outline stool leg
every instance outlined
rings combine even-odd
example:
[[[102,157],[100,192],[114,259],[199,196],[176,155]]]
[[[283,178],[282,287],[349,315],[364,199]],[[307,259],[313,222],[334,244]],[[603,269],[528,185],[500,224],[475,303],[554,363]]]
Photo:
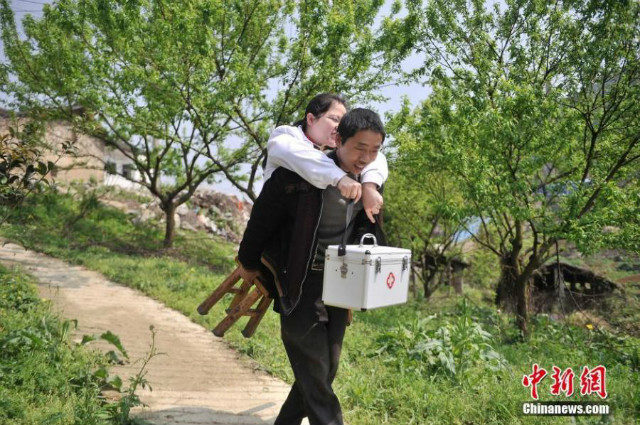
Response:
[[[256,314],[252,315],[250,319],[242,332],[243,336],[246,338],[250,338],[253,334],[269,307],[271,303],[272,299],[266,296],[263,296],[260,301],[256,310]]]
[[[198,313],[202,315],[206,315],[214,304],[218,302],[240,278],[240,269],[236,268],[211,294],[208,298],[199,305],[197,309]]]
[[[244,280],[239,289],[239,292],[235,295],[230,304],[227,310],[227,312],[231,312],[247,294],[249,290],[252,285],[251,283],[245,281]]]
[[[227,315],[213,330],[213,334],[217,336],[222,337],[227,330],[242,316],[243,316],[260,297],[262,294],[259,289],[256,288],[252,291],[230,311]]]

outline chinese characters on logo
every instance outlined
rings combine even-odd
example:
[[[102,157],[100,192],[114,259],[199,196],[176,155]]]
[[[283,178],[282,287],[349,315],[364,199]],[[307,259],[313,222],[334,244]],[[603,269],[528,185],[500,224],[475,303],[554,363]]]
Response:
[[[583,366],[580,376],[580,394],[585,395],[596,394],[603,399],[607,398],[606,383],[606,366],[599,365],[590,369],[586,366]],[[557,396],[563,393],[569,398],[574,392],[574,379],[575,375],[571,367],[563,371],[554,364],[551,376],[553,382],[550,388],[550,393]],[[548,374],[544,368],[540,368],[538,364],[534,364],[532,373],[529,375],[524,375],[522,381],[522,386],[531,388],[531,398],[538,400],[538,385]]]

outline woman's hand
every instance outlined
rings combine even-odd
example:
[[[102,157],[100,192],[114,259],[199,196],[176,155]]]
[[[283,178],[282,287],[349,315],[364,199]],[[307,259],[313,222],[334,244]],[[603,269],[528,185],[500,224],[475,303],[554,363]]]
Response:
[[[362,195],[362,185],[358,182],[345,175],[339,181],[337,187],[343,197],[349,199],[353,199],[354,203],[359,201]]]

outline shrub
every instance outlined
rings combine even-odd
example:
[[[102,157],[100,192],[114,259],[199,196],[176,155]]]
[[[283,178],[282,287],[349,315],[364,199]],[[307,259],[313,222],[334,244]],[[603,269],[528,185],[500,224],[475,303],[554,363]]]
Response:
[[[420,376],[434,375],[451,378],[458,381],[466,379],[472,369],[480,368],[484,369],[497,370],[503,369],[506,365],[506,361],[489,343],[494,337],[471,317],[471,312],[464,298],[458,306],[460,314],[435,330],[428,330],[428,324],[436,315],[416,320],[409,327],[401,326],[383,334],[377,338],[376,348],[370,355],[381,356],[384,362],[404,370],[409,370]]]

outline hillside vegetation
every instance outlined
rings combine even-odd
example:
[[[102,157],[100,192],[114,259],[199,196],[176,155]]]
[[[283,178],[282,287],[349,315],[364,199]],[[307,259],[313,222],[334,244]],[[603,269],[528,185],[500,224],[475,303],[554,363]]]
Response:
[[[640,340],[630,335],[596,328],[590,323],[577,326],[542,315],[532,317],[532,337],[527,341],[522,340],[513,318],[496,310],[492,303],[492,290],[488,285],[467,286],[464,297],[448,295],[446,290],[438,292],[428,301],[412,300],[404,305],[356,314],[354,323],[348,328],[340,371],[335,386],[344,408],[346,420],[351,424],[410,423],[435,424],[512,424],[601,423],[600,417],[549,417],[528,417],[521,414],[522,403],[531,401],[530,389],[522,386],[523,375],[532,373],[532,364],[537,363],[551,373],[552,367],[573,368],[577,376],[582,366],[606,365],[608,402],[613,413],[603,419],[608,423],[633,423],[640,413],[639,385]],[[234,246],[209,236],[188,231],[178,232],[174,248],[162,249],[162,227],[148,224],[133,225],[126,213],[97,204],[78,218],[81,202],[67,195],[45,194],[33,198],[1,229],[2,235],[25,246],[101,272],[111,279],[140,290],[189,316],[196,322],[212,329],[223,316],[224,300],[205,317],[197,315],[195,308],[222,280],[233,266]],[[293,379],[280,341],[277,315],[269,312],[251,340],[240,335],[243,323],[238,324],[224,336],[230,344],[258,361],[265,370],[292,383]],[[540,400],[562,400],[568,398],[549,394],[549,376],[540,390]],[[574,394],[568,401],[603,401],[595,394],[582,396]]]

